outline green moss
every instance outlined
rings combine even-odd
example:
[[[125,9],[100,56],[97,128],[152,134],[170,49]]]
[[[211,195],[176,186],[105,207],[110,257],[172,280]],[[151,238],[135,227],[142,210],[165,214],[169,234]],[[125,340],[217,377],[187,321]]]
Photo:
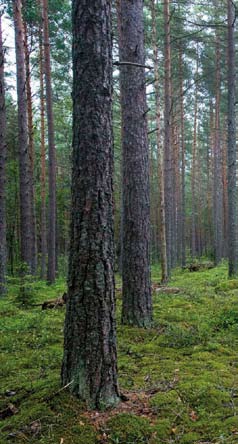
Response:
[[[125,414],[119,414],[110,419],[106,424],[109,442],[113,444],[144,444],[148,443],[152,435],[153,430],[149,422],[146,418],[141,417],[131,414]]]
[[[181,400],[178,394],[175,390],[171,390],[167,392],[160,392],[153,396],[150,401],[150,405],[159,413],[163,413],[163,414],[167,413],[171,413],[172,410],[178,406],[181,405]]]
[[[82,416],[86,406],[66,391],[57,393],[60,387],[60,373],[63,345],[63,328],[65,309],[47,310],[43,312],[38,306],[23,310],[16,305],[15,298],[18,290],[15,280],[10,284],[8,296],[0,301],[1,320],[0,331],[1,360],[0,393],[0,411],[11,401],[17,408],[18,413],[0,422],[1,434],[0,443],[59,444],[62,437],[65,444],[100,444],[104,431],[111,444],[149,443],[147,444],[218,442],[236,443],[238,403],[236,389],[238,385],[238,325],[237,321],[238,303],[236,287],[226,291],[215,291],[221,284],[232,285],[226,280],[227,264],[223,263],[218,268],[192,274],[188,271],[174,270],[170,285],[183,288],[183,292],[176,295],[154,294],[154,329],[142,329],[118,325],[118,353],[119,381],[121,390],[157,390],[157,394],[150,397],[150,410],[153,414],[153,426],[146,418],[127,413],[118,415],[111,419],[98,430]],[[65,282],[61,280],[51,287],[42,282],[33,283],[35,302],[39,302],[60,296],[65,291]],[[41,424],[41,430],[35,436],[31,429],[31,423],[38,420]],[[159,281],[160,269],[154,266],[152,272],[155,283]],[[121,302],[119,301],[117,310],[118,320],[120,320]],[[15,392],[14,396],[7,397],[8,390]],[[196,415],[196,421],[191,418],[192,410]],[[120,279],[116,276],[119,287]]]
[[[75,425],[71,428],[71,432],[73,436],[73,438],[72,442],[75,444],[96,444],[98,441],[97,437],[98,437],[96,430],[89,424],[86,423],[84,418],[83,417],[81,421],[80,419],[80,425]]]
[[[181,394],[181,396],[189,405],[189,406],[202,411],[205,409],[209,411],[217,411],[220,407],[221,411],[225,405],[228,405],[231,400],[230,398],[230,394],[221,387],[220,389],[216,387],[215,383],[209,382],[205,379],[197,378],[192,381],[178,384],[178,389]]]
[[[201,437],[202,436],[197,433],[193,432],[187,432],[189,433],[185,433],[179,440],[180,444],[191,444],[195,442],[198,442]]]
[[[171,434],[172,426],[171,421],[167,418],[159,420],[158,420],[155,425],[154,428],[156,436],[156,438],[163,441],[163,440],[167,440]]]
[[[220,282],[219,283],[215,288],[216,293],[217,292],[221,292],[220,291],[224,292],[236,289],[238,289],[238,280],[236,279],[232,279],[234,280],[228,280]]]

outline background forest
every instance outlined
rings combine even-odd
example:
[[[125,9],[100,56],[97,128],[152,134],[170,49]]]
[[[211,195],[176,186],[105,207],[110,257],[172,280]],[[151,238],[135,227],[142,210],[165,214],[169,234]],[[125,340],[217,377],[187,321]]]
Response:
[[[80,200],[92,185],[95,170],[103,168],[103,149],[98,155],[97,162],[90,164],[84,150],[77,150],[78,134],[87,142],[88,122],[95,111],[86,107],[97,96],[100,80],[88,78],[82,86],[76,82],[85,73],[77,63],[77,49],[86,67],[93,64],[93,53],[85,63],[82,47],[77,47],[77,26],[77,10],[84,2],[71,1],[65,0],[1,2],[0,35],[0,288],[2,318],[1,337],[2,377],[0,409],[1,443],[28,442],[32,443],[87,444],[237,443],[238,430],[238,353],[238,259],[236,127],[236,82],[237,36],[236,23],[237,7],[231,0],[179,1],[135,0],[138,10],[132,13],[125,0],[111,2],[113,47],[107,41],[110,54],[104,69],[111,64],[113,88],[111,97],[113,136],[113,197],[118,346],[118,393],[113,297],[110,306],[107,296],[114,293],[114,280],[102,252],[104,266],[91,280],[89,261],[83,278],[88,233],[80,241],[75,233],[90,211],[93,203],[87,200],[83,211]],[[122,400],[114,410],[98,412],[109,405],[107,393],[94,386],[101,357],[97,355],[89,319],[94,319],[98,344],[108,328],[113,338],[107,345],[109,350],[106,360],[114,386],[113,397]],[[91,350],[93,362],[88,365],[90,394],[80,396],[82,387],[74,385],[72,364],[75,349]],[[110,174],[111,162],[105,171],[105,194],[99,195],[98,221],[111,220]],[[83,284],[86,320],[81,316],[81,330],[77,328],[77,286]],[[60,389],[59,380],[62,351],[64,307],[68,297],[71,302],[67,303],[64,350]],[[96,245],[89,253],[97,259],[97,237],[101,234],[96,221],[91,233]],[[78,171],[82,171],[87,164],[88,179],[81,183],[82,196],[77,190]],[[113,262],[112,230],[109,225],[106,247]],[[105,129],[104,145],[110,144],[110,116]],[[96,306],[99,299],[105,281],[105,305]],[[136,41],[136,58],[130,60],[130,48]],[[71,327],[83,339],[71,341]],[[95,291],[94,308],[90,306],[92,284]],[[105,79],[104,94],[112,86]],[[98,53],[104,49],[103,39],[98,45]],[[105,119],[93,122],[103,128]],[[100,1],[96,4],[106,9],[107,2]],[[81,401],[74,398],[77,389]],[[73,187],[71,182],[73,164]]]
[[[227,255],[227,172],[226,168],[227,138],[227,14],[224,2],[174,2],[170,5],[171,101],[171,140],[173,156],[171,169],[173,197],[173,265],[185,265],[185,258],[207,257],[218,262]],[[52,86],[52,102],[55,128],[54,133],[56,152],[56,267],[59,273],[66,273],[69,230],[72,122],[71,9],[70,2],[52,1],[49,5],[49,21]],[[42,278],[46,276],[47,235],[50,224],[48,214],[49,202],[49,162],[47,129],[45,122],[45,87],[42,78],[42,42],[41,15],[37,3],[26,1],[23,10],[24,26],[26,34],[25,46],[27,66],[27,101],[32,164],[34,205],[34,239],[38,262],[37,266]],[[146,69],[149,144],[150,150],[151,216],[151,263],[157,263],[160,259],[161,228],[159,210],[160,195],[158,171],[157,109],[159,105],[161,125],[160,141],[163,145],[164,76],[164,31],[163,4],[155,5],[149,1],[144,4],[146,64],[152,68],[154,63],[154,45],[158,54],[158,99],[155,93],[154,70]],[[17,154],[17,114],[13,42],[11,28],[13,24],[7,16],[12,17],[11,4],[5,10],[3,18],[3,39],[6,62],[5,68],[6,76],[7,141],[8,145],[7,162],[6,214],[7,218],[8,272],[12,275],[16,274],[20,265],[19,164]],[[114,89],[113,93],[115,165],[114,191],[115,195],[115,239],[119,267],[120,259],[121,174],[121,131],[119,74],[118,67],[114,65]],[[113,10],[114,24],[114,61],[118,61],[118,44],[116,18],[117,11]],[[156,6],[154,21],[152,15]]]

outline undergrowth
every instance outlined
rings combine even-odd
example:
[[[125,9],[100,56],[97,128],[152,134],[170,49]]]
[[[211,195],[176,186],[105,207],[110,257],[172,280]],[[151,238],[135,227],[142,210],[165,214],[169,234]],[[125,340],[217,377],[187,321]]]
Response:
[[[84,406],[65,391],[60,391],[60,368],[62,359],[64,308],[42,311],[37,304],[45,300],[61,296],[65,290],[65,282],[61,280],[49,287],[43,282],[31,283],[32,296],[31,303],[37,306],[23,307],[18,303],[18,282],[10,282],[8,296],[0,301],[1,317],[0,337],[1,351],[0,410],[1,444],[29,443],[36,444],[97,444],[101,443],[120,444],[163,444],[238,443],[238,281],[227,281],[226,263],[216,268],[194,273],[176,270],[169,285],[182,289],[179,294],[154,293],[154,327],[149,330],[120,326],[121,293],[117,290],[119,381],[122,392],[140,395],[150,393],[146,407],[141,411],[109,412],[103,421],[97,426],[85,415]],[[152,267],[153,283],[159,282],[159,267]],[[120,280],[117,276],[117,287],[120,288]]]

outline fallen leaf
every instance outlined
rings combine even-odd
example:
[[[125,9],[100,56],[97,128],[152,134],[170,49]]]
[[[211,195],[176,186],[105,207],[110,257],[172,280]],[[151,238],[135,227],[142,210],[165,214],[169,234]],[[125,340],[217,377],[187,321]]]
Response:
[[[193,421],[197,421],[198,420],[198,416],[195,411],[191,411],[189,414],[191,420]]]

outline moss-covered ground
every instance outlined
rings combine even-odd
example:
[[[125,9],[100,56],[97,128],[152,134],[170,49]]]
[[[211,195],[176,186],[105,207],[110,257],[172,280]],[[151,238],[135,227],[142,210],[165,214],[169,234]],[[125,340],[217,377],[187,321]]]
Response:
[[[84,406],[65,390],[60,391],[60,369],[62,356],[64,308],[43,311],[37,306],[24,308],[20,306],[17,296],[19,288],[14,282],[9,285],[9,295],[0,302],[1,317],[0,334],[1,353],[0,358],[0,425],[1,429],[0,443],[79,444],[92,444],[107,443],[111,444],[214,443],[238,443],[238,281],[227,281],[227,265],[223,264],[217,268],[194,273],[176,270],[169,285],[182,289],[179,294],[154,293],[154,328],[149,330],[121,327],[120,322],[120,291],[117,291],[118,301],[118,361],[120,389],[129,399],[128,403],[124,402],[122,407],[113,412],[100,413],[96,412],[85,414]],[[62,295],[65,289],[64,281],[60,280],[53,286],[49,287],[41,281],[31,285],[32,303],[36,304],[42,301]],[[155,284],[159,279],[159,269],[154,267],[151,274]],[[117,277],[117,288],[121,282]]]

